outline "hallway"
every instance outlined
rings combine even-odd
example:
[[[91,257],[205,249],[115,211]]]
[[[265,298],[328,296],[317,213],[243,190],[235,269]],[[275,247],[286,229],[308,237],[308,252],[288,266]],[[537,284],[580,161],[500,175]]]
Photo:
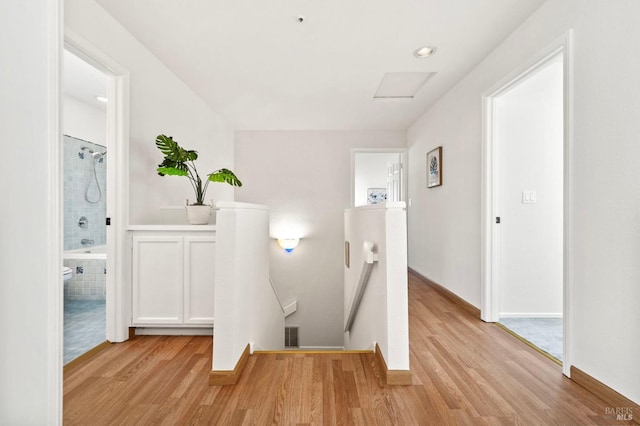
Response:
[[[212,350],[210,337],[172,336],[138,336],[125,343],[112,345],[91,359],[81,362],[65,372],[64,393],[64,421],[66,425],[83,424],[350,424],[438,425],[445,424],[626,424],[606,415],[606,403],[562,375],[559,366],[503,331],[496,325],[483,322],[465,308],[455,304],[415,274],[409,273],[409,295],[412,386],[380,387],[371,354],[264,354],[251,356],[238,385],[227,387],[208,387]]]

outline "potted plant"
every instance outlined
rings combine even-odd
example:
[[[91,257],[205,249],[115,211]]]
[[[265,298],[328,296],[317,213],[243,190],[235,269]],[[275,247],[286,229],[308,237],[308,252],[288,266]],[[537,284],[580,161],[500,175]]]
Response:
[[[183,148],[170,136],[161,134],[157,136],[155,143],[158,148],[165,156],[163,162],[158,165],[157,171],[160,176],[170,175],[177,176],[184,176],[188,178],[194,190],[196,197],[196,202],[186,206],[189,223],[194,224],[206,224],[208,223],[211,210],[211,206],[204,204],[205,195],[210,182],[225,182],[233,186],[241,187],[242,183],[230,169],[222,168],[207,175],[207,179],[203,182],[196,168],[195,161],[198,157],[198,153],[193,150],[187,150]]]

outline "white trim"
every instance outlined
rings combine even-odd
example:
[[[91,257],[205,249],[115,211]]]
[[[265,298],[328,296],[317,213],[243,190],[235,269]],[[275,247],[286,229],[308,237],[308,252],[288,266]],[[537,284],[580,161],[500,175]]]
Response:
[[[48,156],[48,180],[47,184],[48,200],[43,204],[47,210],[47,238],[48,255],[46,260],[47,278],[46,286],[48,309],[46,373],[47,377],[47,400],[46,415],[49,423],[53,425],[63,424],[63,376],[62,372],[63,358],[63,288],[61,284],[60,269],[62,265],[63,231],[62,210],[63,200],[61,108],[61,87],[63,43],[62,25],[63,19],[63,0],[47,1],[48,49],[48,94],[47,98],[48,118],[47,144]]]
[[[297,350],[318,351],[345,351],[345,347],[343,346],[299,346]],[[291,349],[292,353],[296,351],[296,349]],[[284,349],[287,350],[289,349]]]
[[[508,318],[542,318],[559,319],[563,318],[563,313],[499,313],[499,319]]]
[[[408,194],[407,190],[408,190],[407,184],[408,180],[408,166],[407,162],[408,156],[408,148],[351,148],[351,168],[350,191],[350,205],[353,209],[355,206],[355,153],[398,153],[401,157],[401,165],[402,169],[401,176],[401,192],[400,201],[407,201]]]
[[[188,233],[195,232],[206,232],[215,233],[217,228],[216,225],[171,225],[153,224],[151,225],[131,225],[126,228],[127,231],[146,232],[184,232]]]
[[[213,329],[211,325],[199,327],[195,326],[187,328],[175,327],[152,327],[148,326],[135,328],[135,335],[171,335],[200,336],[213,336]]]
[[[227,209],[232,209],[236,210],[240,209],[255,210],[270,210],[269,206],[241,202],[231,201],[220,201],[216,203],[216,210]]]
[[[573,286],[571,274],[572,257],[569,248],[571,229],[571,158],[573,139],[573,64],[572,47],[573,31],[569,30],[529,60],[521,67],[515,70],[493,86],[482,95],[483,132],[482,137],[482,188],[481,227],[481,318],[489,323],[498,321],[499,297],[499,278],[493,274],[499,254],[493,252],[496,245],[497,232],[493,232],[495,216],[499,216],[497,197],[499,193],[495,187],[498,177],[498,170],[492,159],[496,150],[495,140],[493,136],[494,124],[493,99],[528,77],[554,57],[561,53],[563,57],[564,136],[563,227],[563,310],[564,317],[563,356],[563,373],[569,377],[572,360],[572,336],[570,304]]]
[[[129,160],[128,156],[129,138],[129,72],[93,46],[69,28],[64,28],[65,48],[104,73],[108,76],[107,133],[106,138],[110,161],[107,162],[107,217],[111,217],[111,225],[107,229],[107,256],[106,265],[108,273],[106,278],[107,328],[107,340],[114,342],[121,342],[128,339],[128,329],[131,318],[130,308],[131,293],[130,279],[126,266],[128,251],[126,231],[128,223],[129,201]]]
[[[573,140],[573,72],[574,68],[573,49],[573,29],[566,33],[563,41],[564,45],[563,66],[564,74],[563,78],[564,96],[564,151],[563,155],[564,161],[564,202],[563,209],[564,213],[563,224],[564,233],[563,262],[564,279],[563,298],[563,312],[564,316],[563,333],[563,374],[570,378],[570,369],[573,363],[573,319],[571,305],[573,298],[573,279],[572,275],[573,265],[573,254],[570,248],[570,244],[572,232],[572,197],[573,191],[571,178],[573,174],[572,166]]]

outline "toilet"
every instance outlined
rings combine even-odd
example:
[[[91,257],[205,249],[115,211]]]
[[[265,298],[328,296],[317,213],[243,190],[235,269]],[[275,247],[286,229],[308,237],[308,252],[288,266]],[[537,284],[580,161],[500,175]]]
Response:
[[[71,279],[72,277],[72,269],[68,267],[63,267],[63,281],[65,282]]]

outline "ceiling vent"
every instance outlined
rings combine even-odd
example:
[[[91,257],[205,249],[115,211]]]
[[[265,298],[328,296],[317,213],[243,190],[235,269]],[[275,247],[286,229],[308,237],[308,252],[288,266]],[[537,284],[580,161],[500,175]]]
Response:
[[[385,74],[374,96],[374,100],[411,100],[421,88],[436,72],[390,72]]]

